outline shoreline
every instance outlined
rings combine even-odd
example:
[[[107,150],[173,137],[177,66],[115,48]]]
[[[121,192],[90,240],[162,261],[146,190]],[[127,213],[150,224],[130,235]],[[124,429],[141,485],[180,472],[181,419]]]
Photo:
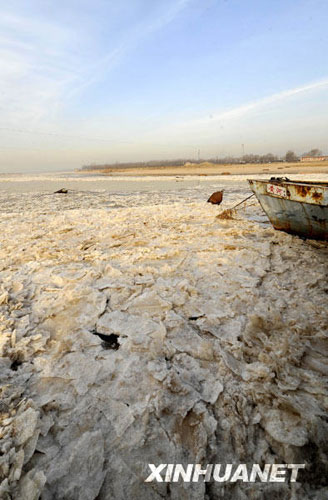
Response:
[[[88,170],[75,170],[82,175],[102,175],[110,177],[123,176],[129,177],[138,176],[142,177],[149,176],[161,176],[165,177],[170,176],[182,177],[197,176],[202,177],[238,175],[256,175],[263,174],[284,176],[290,174],[328,174],[328,162],[319,162],[303,164],[299,162],[297,163],[262,164],[258,165],[250,164],[236,165],[232,164],[216,165],[201,164],[196,166],[181,166],[143,167],[115,168]]]

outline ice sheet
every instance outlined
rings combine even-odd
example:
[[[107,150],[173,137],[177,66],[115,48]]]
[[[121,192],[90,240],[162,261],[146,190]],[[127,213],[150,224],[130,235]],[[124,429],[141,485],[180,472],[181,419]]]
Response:
[[[252,492],[260,497],[278,494],[282,498],[305,498],[321,494],[326,464],[322,455],[328,435],[324,417],[327,410],[327,259],[327,244],[309,241],[274,231],[256,201],[250,200],[232,220],[219,220],[216,215],[251,194],[245,178],[118,180],[74,180],[75,189],[66,194],[51,194],[55,184],[65,188],[65,178],[25,179],[18,182],[29,184],[25,191],[10,177],[0,192],[1,232],[0,260],[1,370],[1,498],[38,498],[104,499],[209,498],[204,483],[169,485],[144,483],[151,463],[307,463],[301,484],[226,484],[224,499],[246,498]],[[223,204],[219,207],[205,203],[211,192],[225,188]],[[95,332],[117,338],[118,349],[111,349]],[[211,485],[212,498],[222,498],[222,484]]]

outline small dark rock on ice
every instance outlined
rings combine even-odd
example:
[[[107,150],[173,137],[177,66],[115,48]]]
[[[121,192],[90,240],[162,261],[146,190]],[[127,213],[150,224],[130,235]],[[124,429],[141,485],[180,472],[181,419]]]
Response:
[[[62,188],[54,192],[54,194],[66,194],[68,193],[68,189],[64,188]]]

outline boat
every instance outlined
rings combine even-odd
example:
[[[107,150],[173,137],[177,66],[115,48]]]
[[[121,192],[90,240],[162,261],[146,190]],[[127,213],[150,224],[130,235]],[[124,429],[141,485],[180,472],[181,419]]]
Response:
[[[279,230],[305,238],[328,241],[328,182],[292,181],[285,177],[273,177],[269,180],[248,179],[251,189],[255,195],[264,211],[275,229]]]

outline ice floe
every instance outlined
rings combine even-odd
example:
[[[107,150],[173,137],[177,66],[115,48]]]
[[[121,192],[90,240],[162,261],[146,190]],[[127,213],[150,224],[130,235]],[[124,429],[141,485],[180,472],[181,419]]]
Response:
[[[216,179],[191,186],[179,182],[179,190],[157,187],[143,191],[129,183],[130,190],[78,191],[62,195],[30,191],[1,190],[0,303],[1,396],[0,407],[0,497],[6,499],[74,499],[78,500],[175,499],[198,500],[212,498],[236,499],[255,498],[325,498],[327,417],[328,247],[272,230],[256,201],[241,210],[233,220],[222,220],[215,218],[221,208],[205,203],[208,196],[225,182],[224,208],[248,195],[247,183],[240,178],[221,181]],[[297,483],[170,483],[145,483],[149,463],[247,463],[306,463]],[[115,343],[106,343],[102,337],[115,336]]]

